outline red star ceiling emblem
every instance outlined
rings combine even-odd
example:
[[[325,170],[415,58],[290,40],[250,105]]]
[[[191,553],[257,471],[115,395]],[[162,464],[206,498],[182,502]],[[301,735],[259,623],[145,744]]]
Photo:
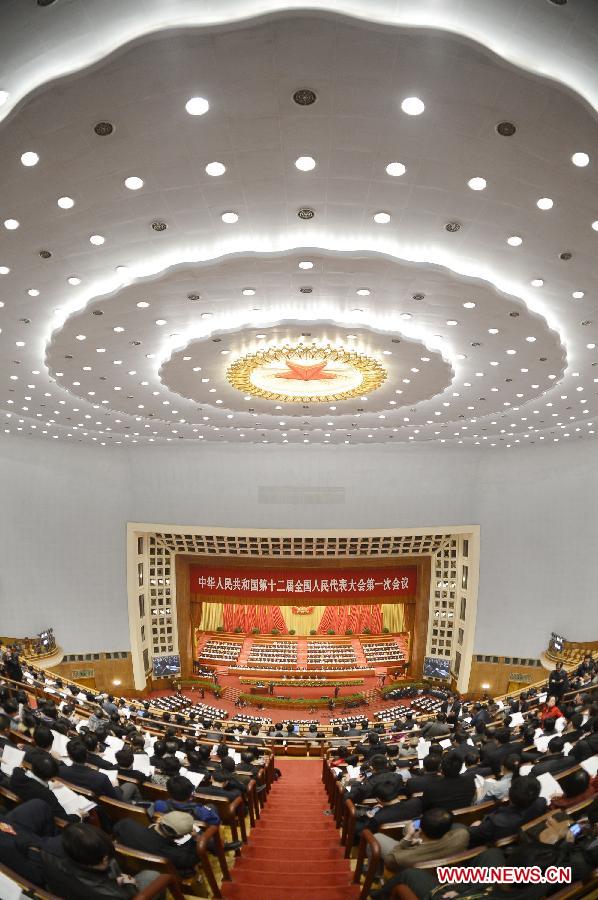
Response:
[[[275,377],[284,379],[306,381],[334,380],[337,376],[333,373],[323,371],[327,365],[327,361],[322,362],[310,365],[306,365],[289,361],[287,360],[286,364],[289,370],[282,373],[278,373]]]

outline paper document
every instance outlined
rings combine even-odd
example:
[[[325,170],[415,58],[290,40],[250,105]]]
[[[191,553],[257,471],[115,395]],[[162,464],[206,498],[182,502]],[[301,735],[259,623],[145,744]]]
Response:
[[[598,772],[598,755],[594,755],[594,756],[582,761],[580,764],[582,768],[586,770],[592,779]]]
[[[540,796],[544,798],[548,804],[553,797],[563,795],[563,791],[559,784],[550,772],[545,772],[538,776],[541,786]]]
[[[64,785],[54,782],[50,782],[50,788],[65,811],[69,815],[79,815],[83,817],[97,805],[85,797],[77,793]]]
[[[12,774],[13,769],[20,766],[25,754],[24,752],[11,745],[6,743],[3,750],[0,766],[3,773],[9,776]]]

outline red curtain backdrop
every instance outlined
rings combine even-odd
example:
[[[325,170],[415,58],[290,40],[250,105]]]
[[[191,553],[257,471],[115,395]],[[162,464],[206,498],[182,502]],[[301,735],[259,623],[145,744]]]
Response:
[[[382,630],[382,609],[380,604],[367,605],[327,606],[322,616],[318,629],[318,634],[325,634],[330,628],[337,634],[344,634],[348,629],[356,633],[363,633],[365,628],[369,628],[372,634],[380,634]]]
[[[223,623],[224,631],[231,632],[238,628],[243,632],[249,633],[255,628],[260,629],[261,633],[267,633],[276,628],[283,634],[287,635],[288,631],[280,607],[276,606],[245,604],[224,604],[223,611]]]

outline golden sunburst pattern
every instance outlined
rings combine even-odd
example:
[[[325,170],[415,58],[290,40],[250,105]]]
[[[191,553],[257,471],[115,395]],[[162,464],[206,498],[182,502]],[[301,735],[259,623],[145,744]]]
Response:
[[[274,347],[248,354],[230,365],[226,374],[228,382],[241,392],[265,399],[279,401],[314,402],[330,402],[342,400],[369,393],[381,386],[388,376],[384,368],[376,359],[364,354],[328,345],[321,347],[314,344]]]

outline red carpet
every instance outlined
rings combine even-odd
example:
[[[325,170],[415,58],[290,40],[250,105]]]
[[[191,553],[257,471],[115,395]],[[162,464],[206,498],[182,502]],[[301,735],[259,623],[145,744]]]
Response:
[[[321,760],[277,759],[276,763],[284,777],[274,784],[260,819],[250,834],[249,843],[243,850],[232,871],[232,883],[223,882],[222,891],[226,900],[302,900],[309,896],[310,900],[355,900],[359,895],[359,886],[350,884],[352,875],[348,860],[344,859],[339,843],[339,834],[330,815],[326,794],[321,779]]]

